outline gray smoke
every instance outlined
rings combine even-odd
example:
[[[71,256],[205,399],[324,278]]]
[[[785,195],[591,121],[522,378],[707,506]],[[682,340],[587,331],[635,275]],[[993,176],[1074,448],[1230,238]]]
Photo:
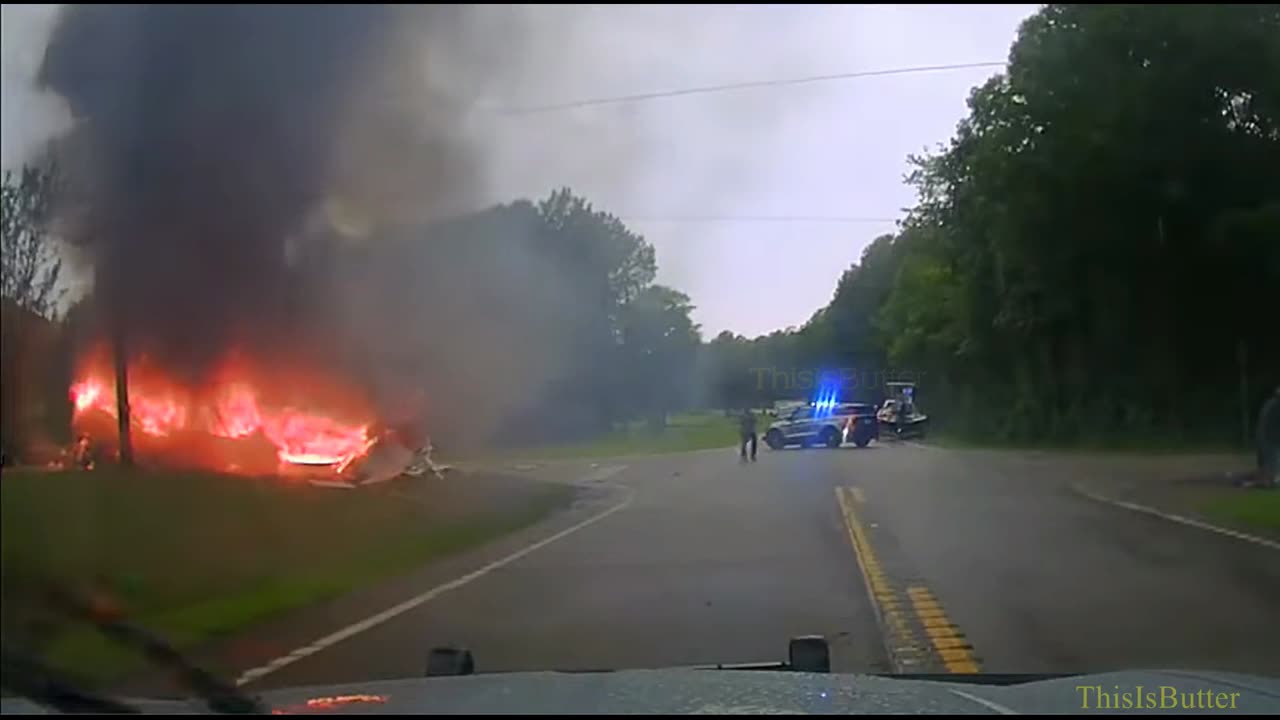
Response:
[[[508,115],[494,109],[694,83],[740,80],[753,75],[724,59],[713,74],[683,77],[684,51],[700,63],[721,50],[698,50],[698,28],[674,29],[667,13],[568,7],[400,6],[75,6],[62,9],[38,78],[39,85],[64,97],[77,122],[60,147],[63,165],[74,175],[77,241],[95,266],[96,299],[126,320],[133,345],[197,376],[229,346],[314,359],[356,338],[354,353],[376,350],[421,374],[461,377],[447,406],[498,417],[562,376],[572,353],[553,336],[501,312],[510,303],[540,304],[539,318],[572,315],[575,296],[556,291],[575,282],[568,268],[519,241],[492,243],[458,258],[459,240],[436,248],[428,225],[519,197],[536,197],[566,183],[609,210],[692,215],[738,193],[770,155],[760,151],[782,105],[755,94],[700,103],[608,107],[545,115]],[[371,253],[389,237],[399,238],[395,258],[415,258],[412,267],[391,263],[417,292],[386,301],[387,274],[347,265],[350,255]],[[673,147],[692,148],[705,164],[697,173],[670,173]],[[658,207],[651,199],[674,188],[682,205]],[[725,142],[704,147],[692,141],[709,134]],[[326,254],[332,258],[299,266],[298,258]],[[649,77],[666,67],[666,81]]]
[[[93,253],[98,298],[124,317],[132,344],[197,373],[230,345],[307,344],[297,311],[308,306],[290,272],[286,243],[318,229],[350,236],[369,236],[382,224],[428,219],[465,209],[478,187],[483,162],[474,156],[461,130],[465,101],[434,75],[469,65],[456,41],[470,21],[465,8],[435,5],[426,9],[368,6],[68,6],[58,18],[38,80],[66,99],[77,125],[63,143],[64,161],[90,217],[73,240]]]
[[[37,91],[32,82],[40,65],[56,15],[56,7],[44,5],[7,5],[0,6],[0,24],[3,28],[3,40],[0,44],[0,75],[4,96],[0,108],[0,165],[5,169],[13,169],[33,160],[48,140],[66,130],[70,121],[64,101],[54,93]]]
[[[500,93],[528,69],[522,49],[531,24],[526,9],[443,6],[416,8],[375,6],[74,6],[62,10],[39,75],[40,84],[65,98],[77,124],[60,143],[61,161],[72,177],[71,207],[84,216],[73,239],[93,257],[96,300],[106,315],[123,318],[131,353],[145,353],[192,380],[201,380],[230,347],[258,358],[342,367],[390,403],[409,386],[428,387],[431,416],[464,429],[459,435],[482,436],[562,373],[564,354],[550,330],[573,307],[557,289],[573,282],[566,269],[537,256],[521,236],[531,231],[530,207],[513,220],[463,222],[463,232],[432,230],[488,204],[483,99]],[[502,308],[523,303],[538,307],[547,324],[504,321]]]

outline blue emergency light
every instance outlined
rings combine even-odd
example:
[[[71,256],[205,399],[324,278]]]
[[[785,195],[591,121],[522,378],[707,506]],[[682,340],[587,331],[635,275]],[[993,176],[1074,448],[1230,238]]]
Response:
[[[825,413],[832,411],[836,407],[838,390],[835,388],[820,390],[812,404],[817,414]]]

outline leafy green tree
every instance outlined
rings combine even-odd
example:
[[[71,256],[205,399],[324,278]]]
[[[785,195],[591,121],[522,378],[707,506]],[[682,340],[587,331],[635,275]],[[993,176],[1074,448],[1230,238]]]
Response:
[[[562,187],[536,205],[543,226],[538,236],[538,256],[547,258],[562,273],[568,301],[565,321],[575,325],[564,379],[558,383],[557,395],[573,398],[572,403],[581,409],[582,433],[590,433],[637,414],[630,404],[629,380],[617,359],[620,355],[622,315],[626,306],[652,284],[657,268],[652,246],[615,216],[595,208],[589,201]]]
[[[319,262],[300,273],[303,277],[338,278],[346,289],[335,302],[335,310],[361,339],[359,357],[372,357],[371,382],[394,396],[396,388],[408,383],[426,390],[430,425],[443,446],[482,442],[498,437],[505,442],[569,441],[608,430],[613,422],[660,413],[685,402],[698,342],[688,297],[653,284],[656,263],[652,246],[618,219],[565,188],[538,202],[517,201],[349,249],[340,262]]]
[[[0,185],[0,297],[44,318],[57,315],[58,303],[66,292],[60,281],[63,262],[51,233],[52,210],[56,186],[56,174],[48,167],[25,166],[18,171],[5,170]]]
[[[0,440],[9,458],[19,456],[35,439],[65,396],[61,393],[51,396],[45,392],[56,330],[54,324],[65,289],[61,281],[62,261],[51,227],[56,189],[56,173],[48,166],[25,166],[17,172],[6,170],[0,182],[0,301],[4,315],[0,327]]]
[[[1280,269],[1280,5],[1094,5],[1050,4],[1024,22],[1010,51],[1008,70],[975,87],[953,138],[937,152],[909,159],[918,201],[896,235],[878,238],[840,280],[830,303],[794,334],[751,342],[769,353],[812,365],[890,366],[927,372],[921,398],[952,428],[990,439],[1097,440],[1116,436],[1167,441],[1240,439],[1240,423],[1280,381],[1280,340],[1273,317]]]
[[[692,305],[688,296],[665,286],[653,285],[642,290],[621,309],[619,326],[621,366],[627,370],[625,380],[621,385],[629,408],[647,417],[653,427],[663,426],[668,412],[687,403],[700,336],[697,327],[691,320]]]
[[[948,367],[955,384],[975,389],[1005,436],[1075,436],[1095,430],[1194,436],[1222,426],[1232,417],[1237,345],[1248,349],[1261,388],[1280,361],[1275,333],[1263,330],[1258,315],[1277,279],[1273,243],[1258,239],[1279,229],[1267,208],[1280,193],[1277,75],[1280,71],[1280,14],[1275,6],[1110,6],[1050,5],[1025,22],[1011,51],[1009,70],[974,91],[966,118],[945,153],[919,160],[914,178],[921,200],[912,217],[930,251],[912,255],[880,320],[887,335],[904,339],[895,351],[914,353]],[[926,309],[941,302],[949,305],[948,319]],[[912,348],[906,338],[932,341]]]

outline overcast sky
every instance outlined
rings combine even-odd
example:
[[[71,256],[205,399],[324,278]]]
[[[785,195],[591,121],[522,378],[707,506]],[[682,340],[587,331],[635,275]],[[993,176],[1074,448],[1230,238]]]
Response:
[[[836,280],[873,237],[893,229],[893,222],[677,222],[681,218],[713,216],[843,216],[895,219],[914,199],[902,180],[908,156],[947,141],[963,113],[968,92],[997,69],[986,68],[880,77],[669,98],[634,103],[492,118],[475,129],[493,147],[490,196],[494,200],[541,196],[564,184],[625,219],[656,246],[660,281],[690,294],[706,338],[726,329],[750,336],[803,322],[830,299]],[[485,99],[488,104],[518,107],[697,86],[904,67],[1004,60],[1019,23],[1036,9],[1031,5],[939,6],[838,6],[597,6],[529,8],[528,61]],[[3,165],[13,167],[34,139],[64,129],[67,120],[56,98],[36,97],[28,82],[40,59],[50,14],[47,8],[5,5],[3,13]]]

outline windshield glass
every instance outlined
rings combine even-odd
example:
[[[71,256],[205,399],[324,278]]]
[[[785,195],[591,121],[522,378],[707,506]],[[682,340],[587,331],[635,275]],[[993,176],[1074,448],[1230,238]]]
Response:
[[[7,5],[3,7],[2,552],[5,667],[58,669],[77,687],[115,695],[204,694],[199,674],[112,623],[142,628],[227,684],[251,691],[462,671],[600,670],[784,662],[793,636],[822,636],[834,673],[985,675],[1163,668],[1280,675],[1280,492],[1280,322],[1280,10],[1276,5],[702,6],[370,5]]]

